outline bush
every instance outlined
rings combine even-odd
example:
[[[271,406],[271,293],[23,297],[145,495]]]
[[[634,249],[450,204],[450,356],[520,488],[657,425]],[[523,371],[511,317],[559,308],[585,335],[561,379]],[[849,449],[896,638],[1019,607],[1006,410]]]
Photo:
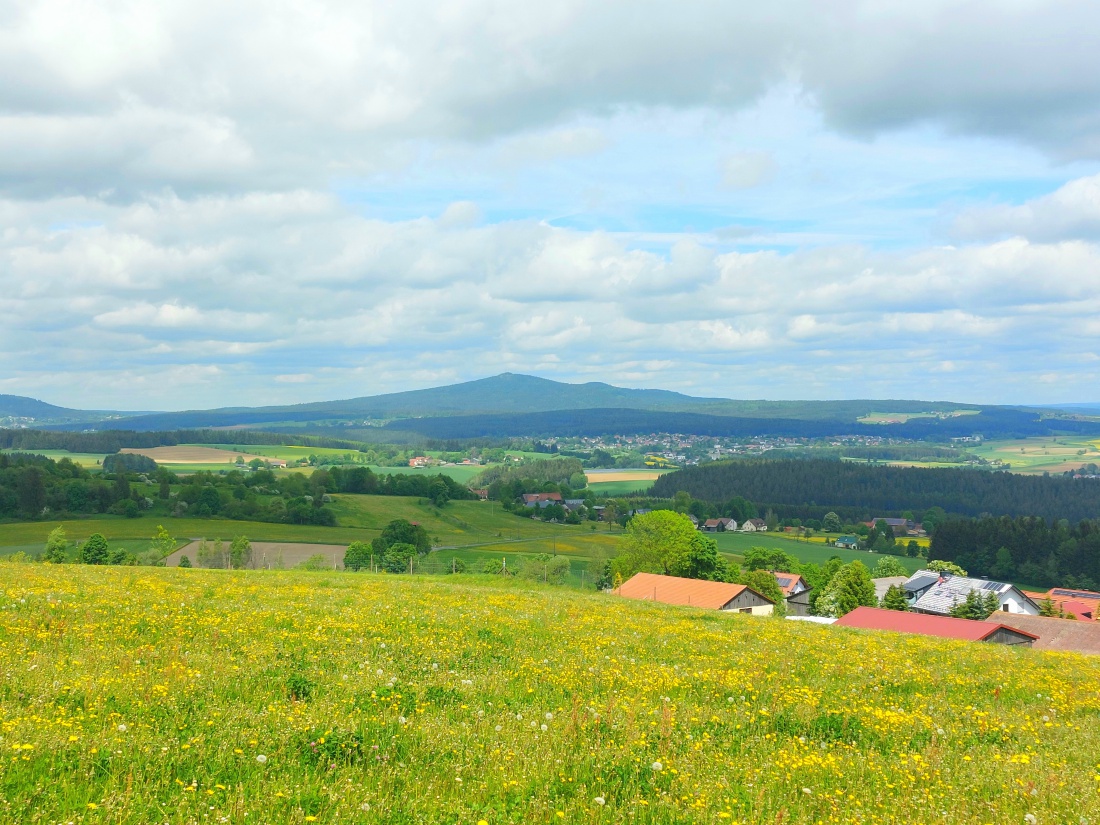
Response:
[[[564,583],[570,571],[570,565],[567,558],[560,556],[556,557],[543,553],[525,560],[519,574],[521,578],[555,584]]]
[[[381,565],[382,569],[391,573],[399,573],[410,572],[410,566],[418,555],[417,547],[409,543],[399,542],[388,547],[382,556]]]
[[[102,534],[96,533],[90,536],[81,547],[80,556],[81,560],[84,564],[99,565],[106,564],[108,559],[108,546],[107,541]]]

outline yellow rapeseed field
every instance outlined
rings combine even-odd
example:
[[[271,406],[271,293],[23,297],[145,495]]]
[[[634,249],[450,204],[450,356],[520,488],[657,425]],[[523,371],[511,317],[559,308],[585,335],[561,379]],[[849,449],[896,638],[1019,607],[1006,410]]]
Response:
[[[722,615],[508,582],[338,573],[246,572],[11,564],[0,567],[0,821],[38,823],[680,823],[1100,823],[1100,661],[1083,657],[814,626],[777,619]]]

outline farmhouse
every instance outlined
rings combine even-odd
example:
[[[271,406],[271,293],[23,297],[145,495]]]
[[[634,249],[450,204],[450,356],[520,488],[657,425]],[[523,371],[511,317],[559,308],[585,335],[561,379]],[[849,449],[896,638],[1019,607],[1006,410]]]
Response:
[[[431,462],[430,458],[423,456],[416,456],[408,460],[408,467],[419,468],[428,467]]]
[[[1031,646],[1039,638],[1036,634],[991,621],[982,622],[943,616],[914,613],[861,606],[835,621],[835,626],[892,631],[953,639],[989,642],[1010,645]]]
[[[749,519],[742,523],[740,530],[742,532],[766,532],[768,528],[766,523],[761,519]]]
[[[729,531],[737,531],[737,522],[731,518],[717,518],[715,519],[709,519],[704,522],[702,529],[708,532]]]
[[[975,591],[984,598],[989,592],[996,594],[1000,611],[1006,613],[1021,613],[1031,615],[1039,615],[1039,606],[1013,585],[1000,582],[957,576],[945,576],[941,574],[935,583],[928,587],[924,591],[911,605],[914,612],[949,616],[953,607],[957,604],[962,603],[970,592]],[[918,571],[913,578],[921,574],[935,571]]]
[[[626,598],[757,615],[769,615],[773,612],[775,603],[745,585],[683,578],[647,573],[637,573],[618,588],[617,593]]]
[[[986,623],[998,623],[1038,636],[1033,646],[1038,649],[1075,652],[1085,654],[1100,655],[1100,624],[1094,621],[1078,621],[1049,617],[997,613],[987,618]]]
[[[562,500],[561,494],[556,492],[540,493],[522,494],[523,502],[526,507],[535,507],[544,508],[554,503],[561,504]]]
[[[838,537],[834,542],[834,545],[839,548],[852,549],[857,549],[859,544],[859,538],[855,536],[846,535]]]
[[[911,531],[915,531],[916,525],[910,520],[899,518],[890,518],[883,517],[873,519],[869,522],[865,523],[867,527],[872,528],[878,523],[883,522],[890,527],[896,536],[905,536]]]

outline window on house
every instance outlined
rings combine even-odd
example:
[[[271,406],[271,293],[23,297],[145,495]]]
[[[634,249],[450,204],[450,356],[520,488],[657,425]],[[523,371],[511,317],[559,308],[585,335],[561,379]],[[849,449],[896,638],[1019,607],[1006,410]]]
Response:
[[[1002,604],[1002,611],[1005,612],[1010,612],[1009,603],[1004,603],[1006,604]]]

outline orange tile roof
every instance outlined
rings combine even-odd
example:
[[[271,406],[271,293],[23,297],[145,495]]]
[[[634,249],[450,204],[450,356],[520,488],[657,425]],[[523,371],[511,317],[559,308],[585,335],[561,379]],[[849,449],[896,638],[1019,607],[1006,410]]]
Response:
[[[746,585],[690,579],[647,573],[638,573],[621,585],[617,592],[625,598],[654,601],[669,604],[715,609],[721,609],[745,590],[750,589]]]
[[[801,580],[804,589],[809,589],[809,585],[799,574],[783,572],[772,571],[777,580],[777,584],[785,597],[790,596]]]
[[[1100,606],[1088,600],[1087,591],[1073,591],[1063,590],[1064,593],[1075,593],[1074,597],[1062,595],[1054,595],[1059,588],[1055,588],[1046,593],[1040,593],[1024,591],[1026,595],[1041,607],[1043,602],[1049,598],[1055,607],[1067,614],[1071,614],[1080,620],[1088,622],[1095,621],[1100,610]]]

